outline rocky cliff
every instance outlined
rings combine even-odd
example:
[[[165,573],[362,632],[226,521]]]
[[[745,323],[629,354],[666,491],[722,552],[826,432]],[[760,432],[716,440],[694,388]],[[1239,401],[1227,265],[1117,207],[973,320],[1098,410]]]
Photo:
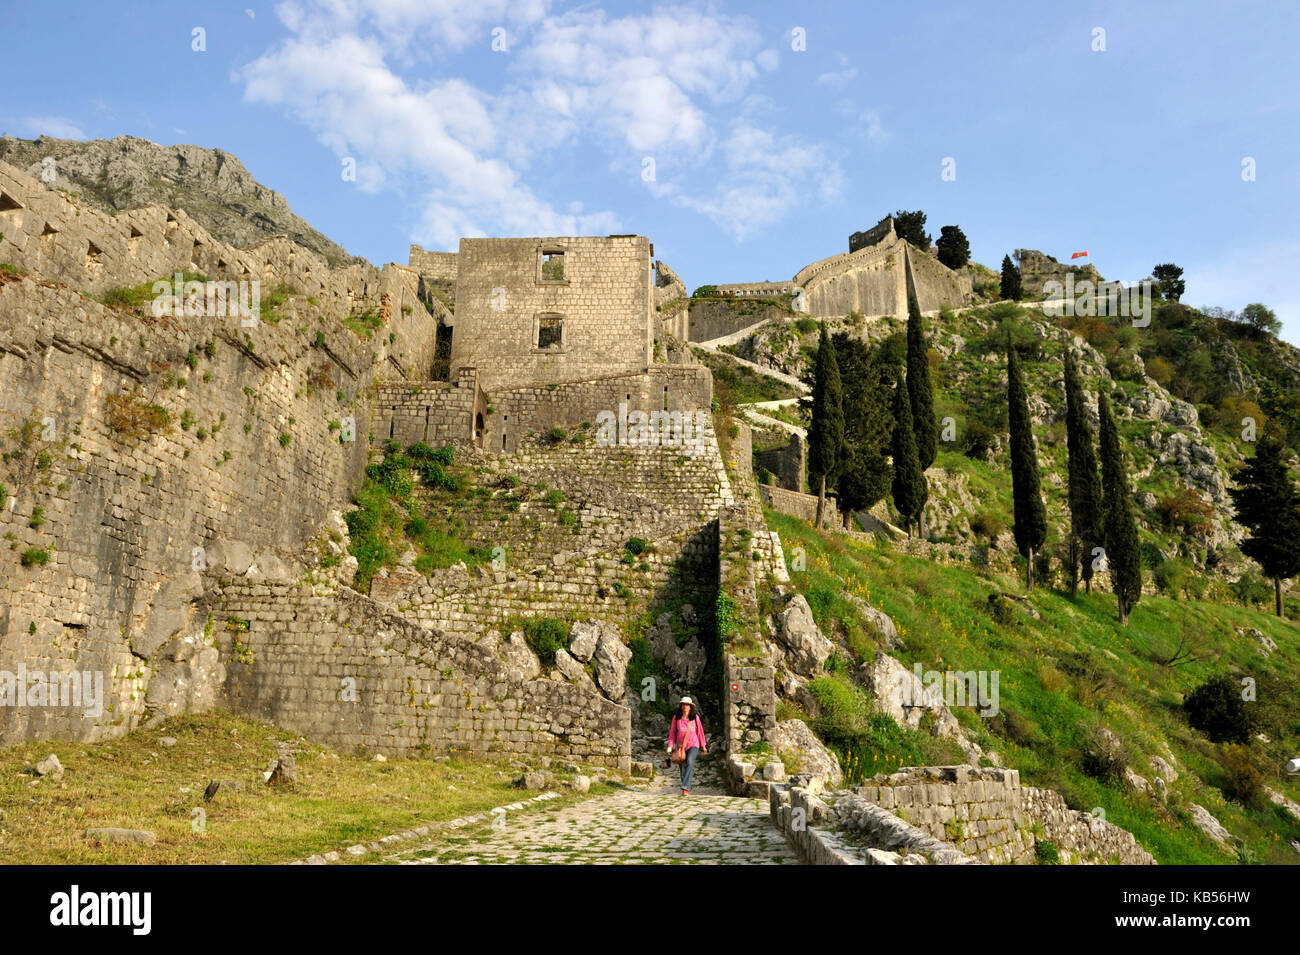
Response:
[[[0,158],[55,188],[78,196],[93,207],[110,214],[155,204],[185,211],[214,238],[238,248],[249,248],[274,235],[287,235],[294,243],[321,255],[332,266],[363,262],[295,215],[283,195],[257,182],[237,157],[220,150],[188,145],[163,146],[141,138],[121,135],[110,140],[76,141],[43,136],[36,140],[0,137]]]

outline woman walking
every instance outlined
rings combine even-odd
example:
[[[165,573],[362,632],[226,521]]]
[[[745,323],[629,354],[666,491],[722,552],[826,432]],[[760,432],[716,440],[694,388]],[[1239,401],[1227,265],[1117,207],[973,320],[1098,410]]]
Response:
[[[688,796],[692,780],[695,762],[699,752],[708,753],[702,723],[690,696],[683,696],[671,720],[667,748],[674,761],[681,765],[681,782],[682,796]]]

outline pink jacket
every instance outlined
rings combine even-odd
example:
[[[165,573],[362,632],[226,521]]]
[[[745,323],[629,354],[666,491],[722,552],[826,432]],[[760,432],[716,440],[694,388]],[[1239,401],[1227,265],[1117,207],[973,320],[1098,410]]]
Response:
[[[689,722],[674,716],[671,723],[668,742],[670,747],[680,744],[687,748],[698,747],[702,749],[707,747],[702,725],[698,716],[693,714]]]

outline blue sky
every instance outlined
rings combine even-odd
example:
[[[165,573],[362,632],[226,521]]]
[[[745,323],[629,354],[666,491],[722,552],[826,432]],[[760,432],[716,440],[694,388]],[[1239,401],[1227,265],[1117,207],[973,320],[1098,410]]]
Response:
[[[1014,247],[1038,248],[1063,260],[1085,248],[1103,275],[1132,282],[1166,260],[1185,268],[1186,302],[1235,308],[1260,300],[1279,312],[1289,341],[1300,343],[1300,268],[1300,95],[1295,45],[1300,36],[1300,8],[1290,3],[847,3],[569,4],[542,0],[289,0],[280,4],[148,2],[135,5],[5,1],[7,74],[30,78],[0,104],[0,132],[110,139],[120,134],[228,150],[323,233],[374,262],[405,261],[409,242],[453,250],[461,235],[645,234],[687,284],[787,279],[808,262],[847,249],[847,236],[895,209],[924,209],[933,235],[946,223],[962,225],[976,259],[994,268]],[[1254,160],[1255,181],[1242,180],[1245,159]],[[947,157],[955,162],[955,179],[940,178]],[[347,159],[355,160],[355,182],[342,176]]]

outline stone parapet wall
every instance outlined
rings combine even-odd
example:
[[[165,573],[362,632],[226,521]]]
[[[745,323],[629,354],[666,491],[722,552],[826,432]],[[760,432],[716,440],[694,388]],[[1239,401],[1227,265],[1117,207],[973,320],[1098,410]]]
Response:
[[[52,189],[13,166],[0,163],[0,260],[49,280],[61,282],[92,295],[160,280],[172,280],[176,272],[198,272],[214,280],[260,283],[262,298],[268,297],[282,282],[315,301],[313,307],[341,318],[365,309],[380,309],[382,296],[388,294],[392,314],[417,322],[430,316],[419,302],[416,285],[392,269],[385,273],[365,263],[330,269],[324,258],[280,235],[247,249],[239,249],[217,240],[183,211],[154,206],[125,210],[112,217],[69,195]],[[396,321],[384,332],[383,356],[407,357],[403,351],[388,348],[387,333],[404,331]],[[403,347],[423,341],[426,330],[421,328]]]
[[[408,265],[420,273],[437,280],[455,282],[457,278],[458,268],[458,256],[456,252],[425,251],[419,244],[412,244],[409,250]]]
[[[811,523],[815,520],[818,496],[798,492],[774,485],[758,485],[758,492],[765,506],[780,512]],[[826,527],[835,528],[842,526],[842,518],[838,511],[835,498],[827,494],[823,519]]]
[[[460,374],[458,382],[395,382],[381,383],[375,387],[374,409],[370,429],[377,441],[395,440],[405,447],[420,441],[436,448],[447,444],[466,445],[474,441],[473,427],[475,414],[486,402],[477,389],[475,371],[468,368]]]
[[[969,865],[977,861],[891,813],[852,794],[830,794],[824,799],[817,794],[815,782],[798,779],[788,784],[774,785],[769,790],[770,819],[805,863],[815,865]]]
[[[1081,864],[1154,864],[1151,855],[1137,845],[1131,833],[1087,813],[1070,810],[1057,792],[1022,787],[1018,770],[964,766],[910,767],[890,776],[877,776],[854,791],[856,798],[902,816],[903,820],[982,862],[1023,864],[1035,861],[1035,844],[1039,838],[1054,843],[1063,862]]]
[[[228,587],[213,594],[208,602],[227,667],[224,703],[236,712],[267,720],[329,746],[393,755],[523,753],[578,759],[629,772],[631,752],[630,711],[586,689],[551,679],[526,680],[496,654],[470,641],[418,625],[386,611],[367,598],[345,588],[329,596],[312,596],[311,589],[287,583]]]
[[[773,486],[777,488],[803,494],[806,483],[806,456],[803,438],[796,434],[790,434],[788,443],[754,453],[754,464],[771,472],[773,476]],[[768,506],[774,506],[765,496],[764,503]]]

